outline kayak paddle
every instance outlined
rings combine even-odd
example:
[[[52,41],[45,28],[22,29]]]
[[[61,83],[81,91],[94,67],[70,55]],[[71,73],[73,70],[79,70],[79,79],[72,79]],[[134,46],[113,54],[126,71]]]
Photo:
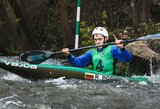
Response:
[[[32,64],[39,64],[50,58],[52,58],[56,55],[64,53],[62,51],[54,52],[39,50],[31,50],[29,51],[28,51],[20,55],[20,60],[23,61],[28,62]],[[141,41],[151,39],[160,39],[160,33],[158,34],[147,35],[136,39],[126,40],[122,41],[122,43],[127,43],[137,41]],[[83,47],[76,49],[70,49],[69,52],[77,51],[91,48],[95,48],[101,46],[113,45],[116,43],[114,42],[109,42],[111,43],[107,43],[100,45],[94,45]]]

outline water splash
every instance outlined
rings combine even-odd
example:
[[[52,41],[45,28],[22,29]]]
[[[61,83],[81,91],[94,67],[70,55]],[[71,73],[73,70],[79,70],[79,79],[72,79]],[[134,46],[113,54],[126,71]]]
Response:
[[[17,95],[16,94],[12,94],[14,95],[3,97],[5,98],[1,98],[0,101],[1,103],[4,102],[2,107],[0,107],[6,109],[6,108],[11,106],[12,105],[14,105],[15,108],[15,106],[18,107],[23,103],[20,101],[19,101],[16,99]],[[14,106],[12,106],[12,107],[13,107]]]
[[[150,61],[150,74],[151,76],[150,81],[153,83],[160,83],[160,60],[156,58],[151,58]]]
[[[66,77],[60,77],[62,78],[48,80],[45,80],[45,83],[52,83],[63,89],[70,88],[77,88],[77,85],[73,84],[70,84],[66,81],[68,80],[63,79]]]
[[[30,83],[31,81],[27,79],[25,79],[19,76],[12,73],[8,73],[8,74],[2,76],[1,79],[12,81],[25,82],[26,82]]]
[[[43,64],[47,64],[58,65],[63,65],[63,62],[66,60],[58,59],[49,59],[45,61],[44,60]]]

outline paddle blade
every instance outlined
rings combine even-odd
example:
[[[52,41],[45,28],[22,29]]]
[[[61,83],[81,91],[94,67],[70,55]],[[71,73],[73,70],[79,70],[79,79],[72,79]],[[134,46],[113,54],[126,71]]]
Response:
[[[155,39],[160,39],[160,33],[157,34],[147,35],[143,37],[138,38],[138,40],[142,40]]]
[[[23,61],[28,62],[32,64],[38,64],[43,62],[49,58],[51,58],[49,57],[53,54],[50,52],[38,50],[30,50],[32,51],[28,51],[20,55],[20,60]]]

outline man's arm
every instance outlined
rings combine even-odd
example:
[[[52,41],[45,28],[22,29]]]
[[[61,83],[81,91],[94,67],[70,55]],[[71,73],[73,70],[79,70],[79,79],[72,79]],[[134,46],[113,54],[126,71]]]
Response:
[[[90,65],[92,61],[91,50],[88,51],[84,53],[86,54],[80,55],[82,56],[75,57],[75,56],[71,54],[67,56],[66,57],[68,62],[70,62],[73,66],[78,67],[82,67],[82,68],[89,65],[89,63]]]
[[[132,56],[130,52],[125,48],[119,48],[118,46],[114,45],[113,45],[111,49],[111,53],[113,57],[114,58],[115,58],[122,62],[127,63],[125,62],[130,62],[132,60]]]

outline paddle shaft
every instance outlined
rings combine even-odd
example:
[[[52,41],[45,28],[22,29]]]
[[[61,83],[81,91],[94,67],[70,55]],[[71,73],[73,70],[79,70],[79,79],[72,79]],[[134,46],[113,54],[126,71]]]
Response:
[[[71,52],[83,50],[87,49],[94,48],[98,47],[103,46],[113,45],[117,43],[113,42],[109,42],[111,43],[107,43],[100,45],[95,45],[83,47],[75,49],[70,49],[69,52]],[[143,40],[141,39],[133,39],[131,40],[127,40],[120,42],[123,43],[127,43],[137,41]],[[51,58],[55,56],[56,55],[64,53],[61,51],[57,51],[59,52],[52,52],[54,53],[50,55],[52,56],[48,57]]]

